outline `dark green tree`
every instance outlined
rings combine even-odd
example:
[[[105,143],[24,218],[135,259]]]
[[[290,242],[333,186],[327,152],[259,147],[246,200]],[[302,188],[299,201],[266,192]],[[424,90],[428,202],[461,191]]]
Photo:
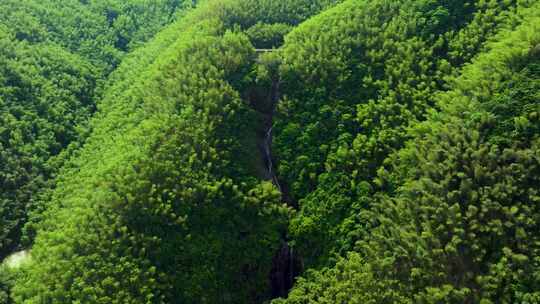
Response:
[[[371,210],[365,208],[363,217],[371,219],[372,227],[370,235],[356,244],[355,249],[333,267],[311,272],[300,281],[287,300],[276,303],[535,303],[540,300],[538,292],[539,253],[537,232],[540,224],[537,184],[540,178],[539,143],[536,112],[538,108],[536,87],[540,80],[537,68],[539,60],[532,51],[539,40],[534,30],[539,19],[535,6],[524,16],[524,24],[511,33],[505,32],[497,36],[499,42],[489,44],[490,52],[480,55],[473,64],[463,69],[462,75],[450,82],[452,90],[437,95],[436,99],[442,110],[431,114],[427,121],[418,125],[411,131],[414,137],[401,151],[390,158],[391,169],[380,171],[378,177],[382,188],[397,190],[377,194]]]
[[[431,96],[446,87],[446,77],[454,74],[481,49],[486,41],[501,29],[513,27],[519,23],[521,11],[527,10],[530,3],[469,1],[348,1],[304,23],[288,35],[282,51],[283,61],[281,76],[283,94],[274,131],[279,176],[290,190],[290,195],[300,206],[299,214],[291,222],[290,231],[298,249],[304,253],[307,265],[320,266],[333,263],[333,257],[344,254],[369,231],[368,219],[360,218],[360,211],[369,208],[375,193],[392,189],[380,189],[377,180],[377,171],[384,169],[387,157],[402,146],[410,137],[408,129],[424,119],[427,112],[437,107]]]

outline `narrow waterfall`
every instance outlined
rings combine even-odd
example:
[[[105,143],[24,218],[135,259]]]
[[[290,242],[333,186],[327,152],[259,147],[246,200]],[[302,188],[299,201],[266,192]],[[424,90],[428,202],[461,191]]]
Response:
[[[282,190],[281,186],[274,169],[273,166],[272,156],[271,152],[272,138],[272,131],[273,127],[271,127],[267,130],[264,142],[264,150],[266,162],[266,167],[268,176],[270,176],[273,183],[282,194]]]
[[[262,83],[256,82],[244,92],[244,97],[251,107],[260,114],[261,119],[259,127],[257,129],[257,145],[260,155],[261,165],[259,169],[259,174],[262,179],[271,181],[280,192],[282,196],[283,201],[293,208],[297,208],[297,205],[290,197],[287,184],[279,180],[275,160],[272,149],[274,125],[274,117],[280,98],[280,79],[276,74],[270,82]],[[290,289],[292,289],[295,279],[303,270],[301,258],[288,243],[287,233],[283,232],[279,246],[273,257],[272,262],[269,280],[270,280],[272,298],[286,297]]]
[[[272,263],[272,268],[270,276],[272,291],[272,298],[286,297],[290,289],[293,287],[295,279],[300,273],[302,269],[301,264],[301,260],[295,256],[293,248],[289,246],[287,242],[283,240],[280,247],[274,256]]]

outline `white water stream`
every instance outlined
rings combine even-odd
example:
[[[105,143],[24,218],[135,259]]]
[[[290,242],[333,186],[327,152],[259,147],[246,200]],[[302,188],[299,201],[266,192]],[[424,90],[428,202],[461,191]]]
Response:
[[[12,254],[5,259],[2,264],[10,268],[16,268],[22,265],[22,264],[30,259],[30,253],[28,250],[24,250]]]

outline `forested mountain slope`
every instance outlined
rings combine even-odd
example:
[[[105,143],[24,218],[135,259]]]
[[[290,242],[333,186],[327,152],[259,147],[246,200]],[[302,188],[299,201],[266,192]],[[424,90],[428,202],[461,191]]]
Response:
[[[291,233],[309,265],[323,265],[335,255],[349,251],[369,228],[369,219],[361,217],[361,211],[369,207],[375,193],[394,190],[380,184],[377,174],[385,168],[385,162],[390,153],[401,148],[410,135],[407,128],[424,119],[426,112],[436,106],[433,95],[447,86],[447,77],[456,73],[461,66],[483,49],[484,42],[500,29],[511,28],[521,22],[519,16],[531,3],[492,2],[382,1],[350,1],[311,20],[289,35],[283,51],[282,80],[284,84],[284,97],[274,131],[280,176],[290,186],[293,199],[299,202],[300,212],[291,223]]]
[[[28,0],[17,1],[13,0],[4,0],[0,5],[0,22],[8,27],[18,40],[24,40],[30,42],[52,41],[72,52],[76,53],[88,59],[96,65],[109,71],[119,63],[123,55],[145,41],[153,37],[161,27],[169,23],[184,12],[186,8],[193,5],[194,1],[176,0],[163,0],[149,1],[143,0],[121,1],[116,0],[86,1],[70,0],[62,1],[46,0],[42,1]]]
[[[58,167],[58,154],[71,143],[77,141],[86,122],[95,108],[97,94],[107,75],[120,61],[124,53],[150,37],[162,26],[173,20],[175,10],[185,8],[186,4],[179,1],[137,2],[114,1],[85,3],[78,1],[26,1],[1,1],[0,6],[0,67],[1,71],[0,86],[0,185],[2,189],[0,196],[0,257],[5,257],[19,242],[22,225],[27,217],[29,211],[35,207],[39,192],[43,190]]]
[[[21,266],[0,266],[0,301],[16,303],[540,303],[539,256],[540,106],[540,2],[535,0],[481,1],[408,0],[333,0],[81,1],[2,1],[0,13],[0,145],[0,242],[0,258],[17,246],[30,209],[33,214],[24,234],[31,253]]]
[[[285,23],[292,26],[322,8],[325,3],[314,5],[312,1],[294,1],[286,3],[246,1],[209,1],[167,29],[148,45],[138,51],[111,77],[118,82],[110,86],[99,106],[101,110],[91,124],[93,130],[85,145],[63,170],[48,206],[32,253],[32,263],[19,274],[13,291],[15,301],[44,302],[98,302],[103,303],[186,302],[190,303],[251,302],[269,298],[270,288],[267,278],[274,252],[286,230],[287,210],[280,201],[280,196],[270,183],[258,179],[257,131],[261,115],[242,100],[240,95],[257,80],[251,74],[258,60],[248,36],[242,32],[256,26],[260,29],[270,28],[270,38],[284,34],[272,31],[272,24]],[[269,36],[262,33],[257,38]]]
[[[48,189],[54,185],[54,176],[64,161],[85,135],[87,122],[94,110],[106,78],[127,52],[151,37],[162,27],[191,5],[180,1],[110,1],[106,3],[99,1],[86,2],[76,1],[1,1],[0,6],[0,217],[0,260],[21,246],[22,230],[31,214],[35,221],[39,221],[41,210],[47,207],[47,198],[42,198]],[[34,229],[30,224],[25,237],[27,245],[33,239]],[[71,144],[72,148],[65,150]]]
[[[292,292],[288,300],[279,303],[537,303],[539,299],[538,288],[538,197],[539,160],[538,139],[539,55],[538,51],[540,16],[537,4],[523,11],[523,23],[513,30],[501,32],[474,61],[460,72],[460,76],[447,78],[448,91],[435,94],[432,98],[439,111],[432,111],[425,122],[416,125],[408,133],[411,138],[402,150],[392,155],[375,177],[380,190],[370,200],[371,208],[358,210],[357,216],[372,224],[367,234],[333,267],[309,273]]]

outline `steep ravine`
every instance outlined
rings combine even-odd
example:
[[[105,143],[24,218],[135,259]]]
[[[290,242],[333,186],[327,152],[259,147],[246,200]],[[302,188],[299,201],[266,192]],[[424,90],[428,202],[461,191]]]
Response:
[[[276,108],[280,99],[280,81],[278,73],[271,73],[270,80],[266,81],[256,81],[245,91],[244,98],[252,108],[260,114],[261,119],[259,127],[257,129],[257,147],[261,162],[259,176],[265,180],[271,181],[281,193],[283,201],[287,203],[291,208],[297,209],[297,204],[292,200],[288,190],[289,188],[284,182],[280,180],[276,171],[275,159],[272,153],[273,129],[273,120]],[[272,298],[285,297],[293,286],[295,279],[303,270],[301,257],[295,255],[294,249],[288,243],[288,236],[283,234],[280,241],[280,245],[272,260],[272,265],[269,279],[271,286],[271,292]],[[259,62],[256,64],[264,64]]]

